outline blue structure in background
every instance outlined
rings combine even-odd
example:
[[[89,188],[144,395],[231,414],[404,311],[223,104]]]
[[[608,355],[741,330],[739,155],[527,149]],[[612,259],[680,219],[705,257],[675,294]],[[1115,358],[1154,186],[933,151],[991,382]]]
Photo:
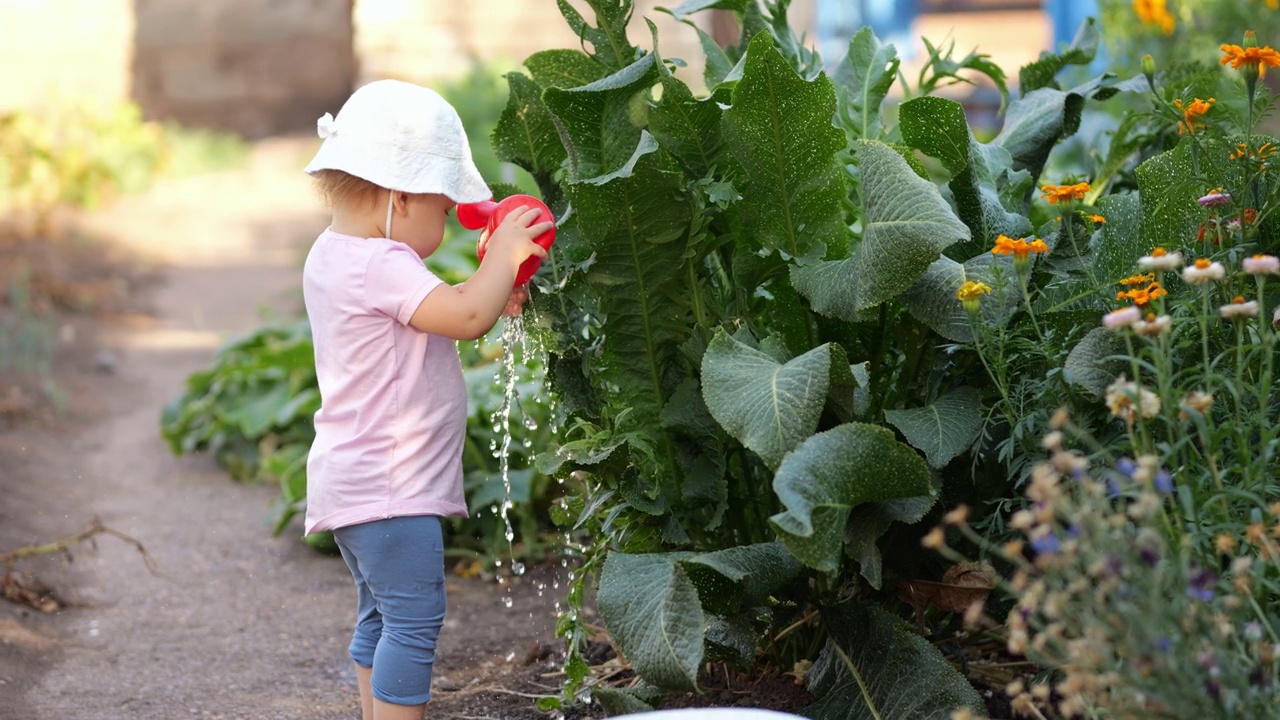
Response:
[[[917,52],[917,39],[911,35],[911,25],[918,11],[918,0],[817,0],[818,49],[829,66],[839,62],[847,52],[847,43],[856,31],[864,25],[869,25],[881,41],[895,45],[901,58],[908,59]],[[1077,31],[1087,17],[1098,17],[1098,0],[1043,0],[1043,7],[1052,24],[1054,41],[1053,51],[1071,43]],[[1100,59],[1093,64],[1100,70],[1102,63]]]

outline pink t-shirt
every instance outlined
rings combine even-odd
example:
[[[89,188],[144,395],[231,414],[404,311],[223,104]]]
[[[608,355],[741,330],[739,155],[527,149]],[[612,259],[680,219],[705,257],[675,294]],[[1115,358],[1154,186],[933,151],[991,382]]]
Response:
[[[314,417],[316,435],[307,463],[306,534],[384,518],[412,515],[467,516],[461,459],[467,420],[467,395],[455,340],[414,330],[408,323],[421,301],[443,283],[406,244],[383,238],[359,238],[325,230],[308,253],[303,274],[304,299],[312,329],[322,406]]]

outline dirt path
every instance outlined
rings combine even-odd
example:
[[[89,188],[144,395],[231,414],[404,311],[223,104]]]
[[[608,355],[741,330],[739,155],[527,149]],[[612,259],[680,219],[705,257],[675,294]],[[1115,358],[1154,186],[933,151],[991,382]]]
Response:
[[[306,178],[298,171],[312,147],[309,140],[277,140],[258,145],[244,170],[166,183],[93,219],[92,229],[166,265],[149,315],[107,323],[97,335],[97,346],[111,354],[62,361],[74,416],[54,428],[22,428],[0,435],[0,540],[50,539],[76,532],[92,516],[144,543],[165,576],[151,576],[133,548],[105,537],[95,553],[78,553],[68,580],[86,606],[45,617],[0,601],[0,718],[79,720],[134,718],[357,718],[360,714],[344,646],[355,610],[349,575],[341,561],[315,553],[293,538],[272,539],[265,517],[274,489],[233,483],[207,457],[173,458],[158,435],[159,409],[180,391],[186,375],[208,364],[219,341],[262,324],[263,311],[289,317],[299,305],[300,255],[325,221]],[[522,593],[515,610],[506,610],[491,585],[452,580],[449,617],[441,642],[433,717],[540,717],[524,698],[498,687],[552,668],[539,648],[552,645],[553,594]],[[51,573],[58,563],[45,562],[40,572]]]

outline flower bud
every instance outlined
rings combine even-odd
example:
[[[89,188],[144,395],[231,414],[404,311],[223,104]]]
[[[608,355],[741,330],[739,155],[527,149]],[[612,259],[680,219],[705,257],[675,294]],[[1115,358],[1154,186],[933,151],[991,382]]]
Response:
[[[1242,45],[1244,49],[1254,48],[1258,47],[1257,37],[1255,31],[1251,30],[1245,30]]]
[[[1155,61],[1151,54],[1143,54],[1141,61],[1141,69],[1149,85],[1153,92],[1155,91],[1154,77],[1155,73]]]

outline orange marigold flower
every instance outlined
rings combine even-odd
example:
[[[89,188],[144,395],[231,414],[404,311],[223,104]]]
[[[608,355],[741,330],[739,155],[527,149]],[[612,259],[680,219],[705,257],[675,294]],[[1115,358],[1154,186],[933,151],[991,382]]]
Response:
[[[1040,239],[1033,239],[1030,243],[1023,238],[1015,239],[1000,234],[991,253],[999,255],[1014,255],[1015,259],[1023,260],[1031,253],[1047,252],[1049,247]]]
[[[1280,67],[1280,53],[1269,46],[1255,47],[1244,47],[1233,44],[1223,44],[1219,47],[1224,54],[1220,61],[1222,65],[1230,64],[1233,69],[1239,69],[1243,67],[1250,71],[1257,69],[1259,79],[1265,76],[1266,67]]]
[[[1151,302],[1167,295],[1167,291],[1161,286],[1159,282],[1152,282],[1145,288],[1136,288],[1126,291],[1118,292],[1116,296],[1117,301],[1129,300],[1140,308],[1144,308]]]
[[[1176,20],[1167,7],[1167,0],[1133,0],[1133,10],[1143,24],[1159,27],[1162,33],[1166,35],[1171,35],[1176,27]]]
[[[1106,220],[1104,216],[1093,214],[1089,216],[1089,220],[1097,224],[1105,224]],[[1280,2],[1280,0],[1276,1]]]
[[[1121,280],[1119,284],[1126,286],[1132,286],[1148,284],[1155,280],[1154,273],[1145,273],[1131,276]]]
[[[1217,100],[1211,97],[1206,101],[1196,97],[1190,104],[1184,104],[1179,98],[1173,101],[1174,106],[1183,116],[1183,120],[1179,124],[1179,134],[1191,134],[1207,125],[1200,118],[1206,114]]]
[[[1082,182],[1071,185],[1042,185],[1042,198],[1047,200],[1051,204],[1067,203],[1076,200],[1081,200],[1090,189],[1089,182]]]

